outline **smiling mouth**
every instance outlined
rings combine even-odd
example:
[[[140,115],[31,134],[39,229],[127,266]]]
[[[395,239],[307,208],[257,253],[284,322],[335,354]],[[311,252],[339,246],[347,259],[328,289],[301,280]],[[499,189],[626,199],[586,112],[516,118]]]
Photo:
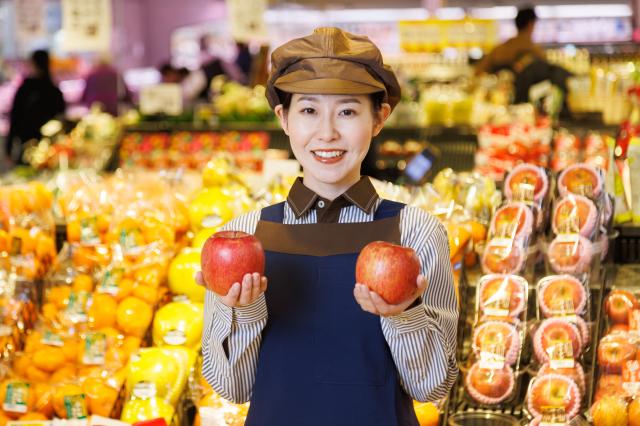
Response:
[[[346,152],[345,150],[317,150],[311,151],[313,154],[315,159],[321,162],[326,163],[334,163],[341,160]]]

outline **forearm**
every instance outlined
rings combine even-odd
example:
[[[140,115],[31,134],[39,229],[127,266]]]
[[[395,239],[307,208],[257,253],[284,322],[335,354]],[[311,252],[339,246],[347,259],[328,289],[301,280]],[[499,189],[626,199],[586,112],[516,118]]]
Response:
[[[247,402],[250,398],[254,382],[262,331],[267,321],[267,313],[265,300],[263,295],[252,304],[241,308],[230,308],[222,304],[212,292],[207,292],[207,298],[205,304],[205,330],[202,347],[203,353],[203,375],[216,392],[224,398],[237,403]]]

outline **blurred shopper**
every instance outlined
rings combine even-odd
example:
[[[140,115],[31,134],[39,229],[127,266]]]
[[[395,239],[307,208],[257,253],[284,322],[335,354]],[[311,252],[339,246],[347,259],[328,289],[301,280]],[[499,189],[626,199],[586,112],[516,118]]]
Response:
[[[36,50],[31,57],[31,71],[17,91],[15,95],[10,113],[10,130],[5,145],[5,154],[16,162],[22,162],[22,153],[24,144],[31,139],[37,139],[41,137],[40,128],[47,122],[65,111],[65,103],[62,93],[52,80],[50,73],[50,61],[48,52],[44,50]]]
[[[253,58],[249,48],[248,44],[243,42],[236,42],[237,51],[237,55],[235,60],[235,64],[243,74],[243,83],[246,84],[250,83],[252,79],[252,68]]]
[[[534,8],[523,8],[518,11],[515,22],[518,32],[516,36],[499,45],[478,63],[475,70],[476,74],[497,72],[503,69],[508,69],[515,73],[515,92],[514,103],[521,103],[528,102],[530,87],[542,81],[547,80],[558,87],[566,94],[566,80],[571,74],[561,67],[547,63],[545,51],[534,43],[532,38],[537,18]]]
[[[180,70],[175,68],[169,63],[165,63],[160,66],[159,70],[161,77],[161,83],[180,83],[183,78]]]
[[[107,57],[101,57],[96,65],[90,71],[86,77],[85,89],[82,97],[82,101],[87,107],[91,107],[95,103],[99,103],[104,111],[114,116],[118,116],[118,102],[128,100],[128,92],[125,83],[115,67],[113,67]]]

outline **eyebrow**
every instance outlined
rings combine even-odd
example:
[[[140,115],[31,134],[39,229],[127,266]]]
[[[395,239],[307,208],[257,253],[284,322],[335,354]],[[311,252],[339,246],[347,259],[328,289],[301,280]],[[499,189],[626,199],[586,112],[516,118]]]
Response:
[[[352,103],[356,103],[360,104],[362,102],[356,98],[343,98],[336,101],[341,104]],[[298,102],[304,101],[317,102],[318,98],[313,96],[302,96],[296,100]]]

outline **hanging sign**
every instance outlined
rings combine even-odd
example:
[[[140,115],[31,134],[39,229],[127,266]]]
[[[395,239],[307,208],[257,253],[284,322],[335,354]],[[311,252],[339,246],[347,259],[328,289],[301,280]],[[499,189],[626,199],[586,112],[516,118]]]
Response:
[[[45,4],[44,0],[20,0],[15,3],[15,17],[18,39],[23,43],[46,36],[46,18]]]
[[[267,6],[267,0],[226,0],[227,10],[227,14],[230,24],[232,37],[237,41],[246,42],[253,40],[262,40],[266,39],[266,29],[263,16]]]
[[[65,51],[92,51],[105,52],[110,49],[111,41],[112,13],[110,0],[62,0],[62,19],[63,41],[62,46]]]

